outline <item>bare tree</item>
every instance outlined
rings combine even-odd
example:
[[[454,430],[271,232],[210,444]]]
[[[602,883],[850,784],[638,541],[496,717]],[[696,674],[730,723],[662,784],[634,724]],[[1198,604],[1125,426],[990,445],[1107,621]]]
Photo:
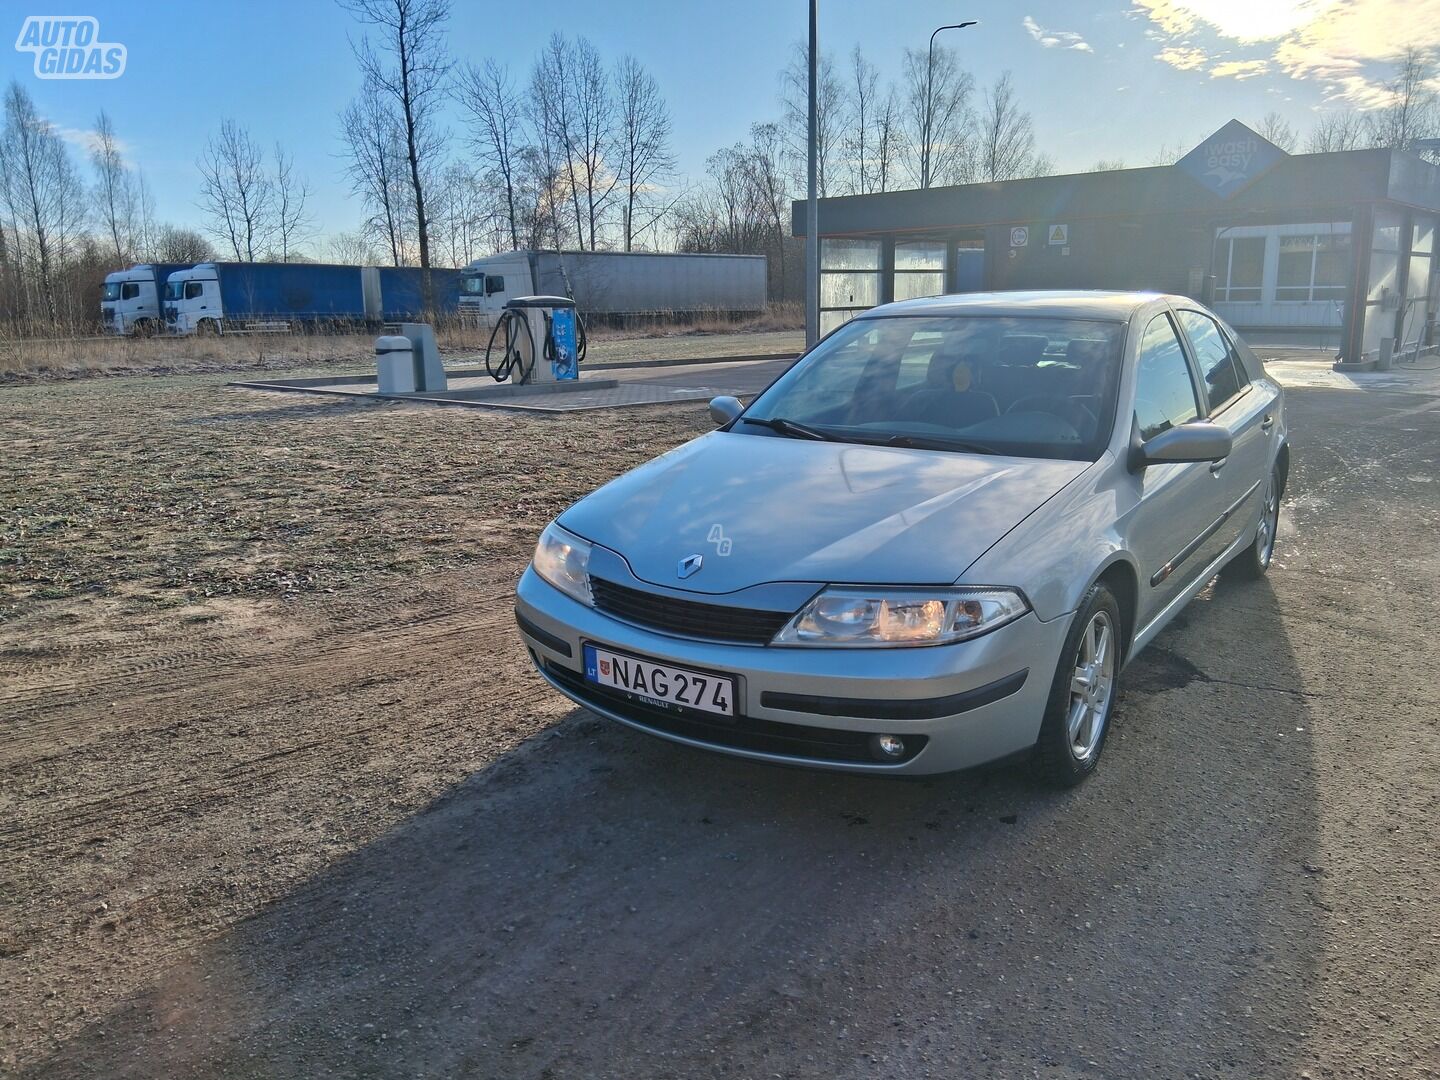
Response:
[[[437,124],[439,111],[445,106],[443,91],[451,65],[445,42],[445,25],[449,17],[449,0],[341,0],[342,5],[377,32],[378,44],[368,38],[352,47],[365,79],[385,95],[396,110],[403,131],[420,265],[427,270],[431,265],[428,217],[426,207],[424,176],[427,164],[440,155],[444,140]],[[424,307],[433,311],[435,298],[429,273],[422,274]]]
[[[559,32],[553,34],[533,66],[530,83],[530,108],[537,130],[539,151],[545,163],[545,172],[553,171],[563,179],[575,224],[575,237],[581,248],[598,249],[621,177],[611,160],[619,155],[615,95],[599,53],[589,41],[581,37],[572,42]]]
[[[308,182],[294,173],[293,158],[285,153],[278,141],[275,147],[275,169],[273,185],[274,213],[274,235],[278,246],[279,262],[290,262],[294,253],[293,248],[310,233],[313,219],[306,209],[310,194]]]
[[[856,44],[851,52],[848,87],[851,97],[848,133],[843,143],[851,165],[850,191],[859,195],[872,192],[872,170],[871,156],[875,151],[874,139],[872,130],[876,123],[875,115],[879,93],[879,71],[865,56],[860,46]]]
[[[968,105],[973,86],[973,78],[961,68],[957,52],[941,46],[933,51],[933,62],[926,50],[906,49],[904,65],[905,96],[903,106],[911,159],[908,163],[912,178],[920,189],[961,180],[970,171],[973,119]]]
[[[845,89],[836,73],[833,58],[821,52],[817,64],[816,105],[816,184],[818,197],[827,197],[836,181],[835,165],[843,147],[846,122]],[[808,183],[808,111],[809,107],[808,46],[804,43],[796,43],[789,63],[782,74],[780,99],[788,160],[797,189]]]
[[[1294,151],[1299,141],[1298,134],[1286,120],[1276,111],[1270,111],[1263,118],[1256,132],[1272,144],[1289,153]]]
[[[1395,75],[1385,86],[1388,104],[1367,114],[1366,125],[1368,140],[1372,146],[1415,151],[1419,141],[1432,139],[1440,128],[1440,118],[1435,87],[1436,66],[1433,53],[1412,46],[1407,48],[1397,63]]]
[[[1322,113],[1305,141],[1305,152],[1310,153],[1342,152],[1361,148],[1364,144],[1365,134],[1365,125],[1363,117],[1356,110],[1338,109]]]
[[[11,82],[4,100],[5,124],[0,144],[0,157],[6,159],[3,194],[13,225],[13,237],[24,275],[25,263],[37,270],[33,276],[44,317],[52,326],[58,325],[60,312],[56,270],[67,232],[73,225],[74,211],[70,205],[76,180],[62,141],[52,125],[39,115],[31,98],[18,82]]]
[[[622,234],[624,251],[632,251],[635,237],[654,227],[669,207],[668,203],[657,204],[652,198],[657,182],[669,174],[675,164],[669,143],[671,125],[667,108],[656,81],[633,56],[624,56],[616,67],[615,80],[619,125],[619,146],[618,167],[624,202]]]
[[[116,264],[123,264],[133,253],[135,245],[137,198],[131,174],[122,157],[112,121],[105,111],[101,110],[96,121],[90,156],[97,178],[93,194],[93,199],[100,224],[108,235]]]
[[[214,260],[216,256],[215,250],[202,234],[194,230],[162,224],[156,231],[153,250],[149,253],[150,261],[163,263],[192,264]]]
[[[467,114],[472,144],[483,162],[493,171],[503,188],[510,247],[519,250],[521,225],[516,193],[520,163],[518,159],[523,148],[524,109],[522,100],[516,92],[507,69],[492,59],[486,61],[483,68],[468,63],[460,72],[457,88],[460,104]]]
[[[346,171],[351,183],[351,191],[362,199],[370,214],[366,228],[383,241],[394,266],[401,266],[407,249],[408,231],[405,226],[405,153],[401,128],[374,84],[367,84],[361,94],[341,113],[341,135],[345,145]]]
[[[371,240],[362,232],[337,232],[330,236],[327,243],[327,254],[332,261],[339,264],[369,266],[377,265],[379,261],[378,254]]]
[[[987,183],[1037,175],[1049,170],[1048,160],[1037,154],[1034,148],[1033,124],[1030,114],[1019,107],[1016,101],[1011,74],[1007,71],[1002,74],[986,95],[978,126],[978,140],[974,178]]]
[[[1122,159],[1117,158],[1115,159],[1099,159],[1084,171],[1091,173],[1099,172],[1118,171],[1126,168],[1126,162]]]
[[[875,113],[875,126],[873,142],[875,157],[870,172],[872,183],[871,191],[887,192],[895,179],[904,148],[903,118],[898,94],[893,84],[888,86],[884,97],[879,100]]]
[[[265,167],[263,152],[244,129],[232,119],[224,119],[217,136],[211,137],[197,163],[202,179],[200,206],[209,219],[208,230],[232,250],[236,261],[253,262],[269,240],[274,229],[273,182]]]
[[[574,131],[578,141],[569,149],[577,158],[589,233],[589,248],[597,251],[599,230],[605,225],[604,218],[620,177],[608,160],[616,150],[617,117],[610,79],[599,53],[588,40],[581,38],[576,42],[571,73],[567,86],[572,95]]]

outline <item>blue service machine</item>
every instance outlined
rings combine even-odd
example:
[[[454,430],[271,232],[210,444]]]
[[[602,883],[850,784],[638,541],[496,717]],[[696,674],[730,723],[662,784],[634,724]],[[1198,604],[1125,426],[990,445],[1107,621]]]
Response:
[[[502,311],[487,346],[485,360],[487,372],[498,382],[508,381],[513,385],[531,385],[579,379],[578,365],[584,359],[587,344],[584,324],[572,299],[553,296],[530,296],[510,299]],[[499,362],[491,357],[503,333]]]

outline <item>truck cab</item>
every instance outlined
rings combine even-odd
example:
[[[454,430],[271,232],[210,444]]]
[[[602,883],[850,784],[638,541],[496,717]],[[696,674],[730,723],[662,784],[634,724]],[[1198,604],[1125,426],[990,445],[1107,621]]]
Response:
[[[221,332],[224,314],[222,306],[217,268],[211,263],[202,263],[188,269],[176,271],[170,274],[166,284],[164,298],[164,315],[168,330],[176,335],[215,334]]]
[[[461,315],[485,325],[493,325],[507,302],[514,297],[534,295],[536,291],[530,259],[525,253],[509,253],[475,260],[461,272],[459,306]]]
[[[108,334],[146,336],[160,332],[164,329],[160,294],[163,289],[163,274],[157,273],[157,267],[151,264],[139,264],[124,270],[116,271],[106,275],[102,291],[101,315],[104,331]]]

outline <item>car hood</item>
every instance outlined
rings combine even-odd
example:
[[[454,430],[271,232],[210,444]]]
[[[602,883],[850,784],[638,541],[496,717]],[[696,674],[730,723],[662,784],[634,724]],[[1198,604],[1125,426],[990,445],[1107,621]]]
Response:
[[[1088,467],[1086,462],[1010,458],[714,432],[690,442],[616,479],[565,511],[559,523],[578,535],[620,553],[638,579],[704,593],[724,593],[767,582],[949,584],[1007,532]],[[704,557],[700,571],[681,579],[679,562],[694,553]]]

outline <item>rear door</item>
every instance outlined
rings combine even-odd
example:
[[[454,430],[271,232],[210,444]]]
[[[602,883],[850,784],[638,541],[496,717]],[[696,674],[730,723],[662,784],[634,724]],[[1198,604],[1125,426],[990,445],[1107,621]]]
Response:
[[[1224,496],[1207,463],[1149,464],[1133,475],[1135,502],[1124,525],[1130,547],[1141,567],[1138,626],[1146,625],[1191,582],[1202,566],[1202,550],[1213,522],[1223,511]],[[1143,329],[1138,348],[1132,420],[1142,442],[1167,430],[1201,417],[1202,405],[1194,375],[1172,315],[1163,311],[1153,316]]]
[[[1234,445],[1230,457],[1209,467],[1224,491],[1226,519],[1217,531],[1212,558],[1254,525],[1258,518],[1271,456],[1270,439],[1275,423],[1276,394],[1266,381],[1253,382],[1236,349],[1213,317],[1196,309],[1181,308],[1176,311],[1202,382],[1206,417],[1229,430]]]

